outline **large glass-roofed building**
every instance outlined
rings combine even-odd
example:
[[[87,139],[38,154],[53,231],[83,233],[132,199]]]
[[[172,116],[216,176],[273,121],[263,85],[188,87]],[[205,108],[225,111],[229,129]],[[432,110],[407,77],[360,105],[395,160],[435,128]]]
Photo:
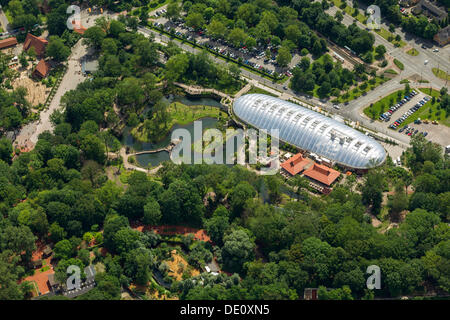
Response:
[[[311,110],[277,98],[261,94],[250,94],[239,97],[234,101],[233,108],[235,115],[243,121],[259,129],[266,129],[269,133],[271,129],[279,129],[279,138],[283,141],[345,166],[358,169],[366,169],[383,163],[386,158],[386,153],[383,147],[372,138],[342,123]]]

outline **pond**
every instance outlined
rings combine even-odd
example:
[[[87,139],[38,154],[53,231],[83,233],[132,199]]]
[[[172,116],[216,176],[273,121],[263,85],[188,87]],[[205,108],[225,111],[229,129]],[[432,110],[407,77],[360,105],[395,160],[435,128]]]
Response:
[[[137,151],[153,150],[163,148],[169,145],[171,141],[172,132],[177,129],[183,128],[188,130],[193,138],[194,134],[194,122],[184,125],[174,125],[166,136],[161,141],[155,142],[142,142],[135,139],[130,132],[132,128],[126,127],[124,130],[122,137],[122,144]],[[165,98],[169,103],[174,102],[179,102],[189,106],[199,105],[203,105],[223,108],[219,101],[211,98],[199,97],[170,96]],[[170,160],[170,156],[168,152],[164,151],[151,154],[136,155],[136,159],[140,166],[144,167],[151,166],[156,166],[165,161]],[[215,128],[218,121],[217,119],[208,117],[199,120],[202,124],[203,129]]]
[[[216,107],[224,109],[224,106],[217,100],[211,98],[199,97],[174,96],[170,97],[166,99],[171,103],[172,102],[179,102],[185,105],[191,106],[198,105],[202,105]]]
[[[124,139],[123,143],[127,146],[131,147],[137,151],[153,150],[165,147],[170,144],[173,130],[182,128],[188,130],[192,137],[194,137],[194,122],[184,125],[174,125],[167,135],[163,140],[156,143],[146,142],[141,142],[136,140],[130,133],[128,127],[124,135]],[[151,154],[147,154],[137,155],[136,159],[140,166],[147,167],[148,165],[155,166],[159,165],[161,162],[165,161],[170,160],[169,152],[164,151]],[[214,118],[204,118],[196,121],[202,122],[202,126],[203,130],[213,128],[215,128],[218,120]]]

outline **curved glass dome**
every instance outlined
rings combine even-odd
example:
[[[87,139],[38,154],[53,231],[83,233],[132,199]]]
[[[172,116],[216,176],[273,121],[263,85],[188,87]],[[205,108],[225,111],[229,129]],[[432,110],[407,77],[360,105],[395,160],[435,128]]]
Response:
[[[234,113],[243,121],[257,128],[266,130],[279,129],[279,139],[325,158],[352,168],[365,169],[382,164],[386,158],[386,153],[383,147],[373,139],[356,130],[351,128],[344,124],[308,109],[277,98],[262,94],[248,94],[235,99],[233,106]]]

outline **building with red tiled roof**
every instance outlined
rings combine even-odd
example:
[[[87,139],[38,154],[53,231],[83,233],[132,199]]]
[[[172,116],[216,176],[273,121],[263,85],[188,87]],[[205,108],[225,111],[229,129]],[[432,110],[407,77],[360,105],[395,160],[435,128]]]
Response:
[[[48,41],[39,37],[37,37],[29,33],[28,33],[23,46],[24,50],[24,51],[28,51],[31,47],[33,47],[35,51],[37,56],[43,56],[45,52]]]
[[[303,158],[302,154],[298,153],[286,161],[281,164],[281,167],[285,170],[291,175],[293,176],[299,173],[304,170],[304,168],[309,162],[307,159]]]
[[[339,172],[333,169],[327,167],[323,165],[320,165],[316,163],[314,163],[314,165],[309,168],[310,169],[305,170],[303,174],[308,177],[312,179],[328,186],[332,186],[330,185],[340,176]]]
[[[6,39],[0,40],[0,49],[3,49],[15,46],[18,44],[17,39],[15,37],[11,37]]]
[[[50,67],[48,63],[44,60],[42,59],[37,65],[34,70],[33,72],[33,76],[43,78],[47,77],[48,73],[49,73]]]

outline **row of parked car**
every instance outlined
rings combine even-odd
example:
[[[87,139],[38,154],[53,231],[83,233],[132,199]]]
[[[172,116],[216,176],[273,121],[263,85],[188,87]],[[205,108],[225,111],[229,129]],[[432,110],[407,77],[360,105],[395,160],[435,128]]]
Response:
[[[406,119],[414,113],[420,108],[427,103],[430,99],[429,97],[424,97],[423,99],[419,101],[416,105],[411,108],[404,114],[392,124],[391,123],[390,128],[394,129],[394,130],[398,128]]]
[[[265,54],[265,49],[263,45],[261,45],[257,48],[250,50],[245,46],[239,48],[235,48],[235,46],[224,39],[209,39],[215,42],[222,44],[226,48],[218,47],[217,45],[210,42],[205,44],[205,46],[223,55],[226,55],[234,59],[238,58],[237,52],[234,52],[233,48],[241,53],[250,55],[250,57],[260,59],[264,58]],[[180,37],[184,38],[188,40],[193,40],[193,36],[184,33],[179,31],[175,31],[170,25],[164,24],[158,22],[154,22],[154,26],[164,29],[169,32],[173,31],[174,34]],[[257,63],[244,59],[243,63],[253,68],[263,72],[269,75],[274,75],[275,71],[261,65]],[[182,21],[176,21],[171,23],[177,26],[190,32],[196,31],[193,28],[185,26]],[[273,56],[269,59],[264,59],[264,63],[270,63],[276,65],[276,52],[272,52]],[[203,37],[207,36],[204,30],[197,30],[197,34]],[[288,76],[292,76],[292,74],[289,70],[286,74]],[[273,49],[270,45],[265,48],[269,49]]]
[[[159,17],[160,16],[164,16],[164,15],[167,11],[166,9],[162,9],[162,10],[156,12],[155,15]]]
[[[419,131],[418,129],[414,129],[413,127],[410,127],[407,125],[403,127],[398,131],[401,132],[405,132],[406,135],[410,136],[415,135],[419,133]],[[427,132],[426,132],[420,132],[425,138],[428,134]]]
[[[391,115],[397,110],[404,104],[411,100],[417,93],[414,89],[409,95],[404,96],[404,98],[396,104],[390,107],[390,109],[386,112],[381,115],[379,119],[386,122],[390,120]]]
[[[9,31],[5,31],[1,33],[0,34],[0,39],[8,38],[20,32],[24,32],[25,30],[25,28],[23,27],[15,29]],[[41,26],[38,24],[34,24],[31,30],[35,30]]]

